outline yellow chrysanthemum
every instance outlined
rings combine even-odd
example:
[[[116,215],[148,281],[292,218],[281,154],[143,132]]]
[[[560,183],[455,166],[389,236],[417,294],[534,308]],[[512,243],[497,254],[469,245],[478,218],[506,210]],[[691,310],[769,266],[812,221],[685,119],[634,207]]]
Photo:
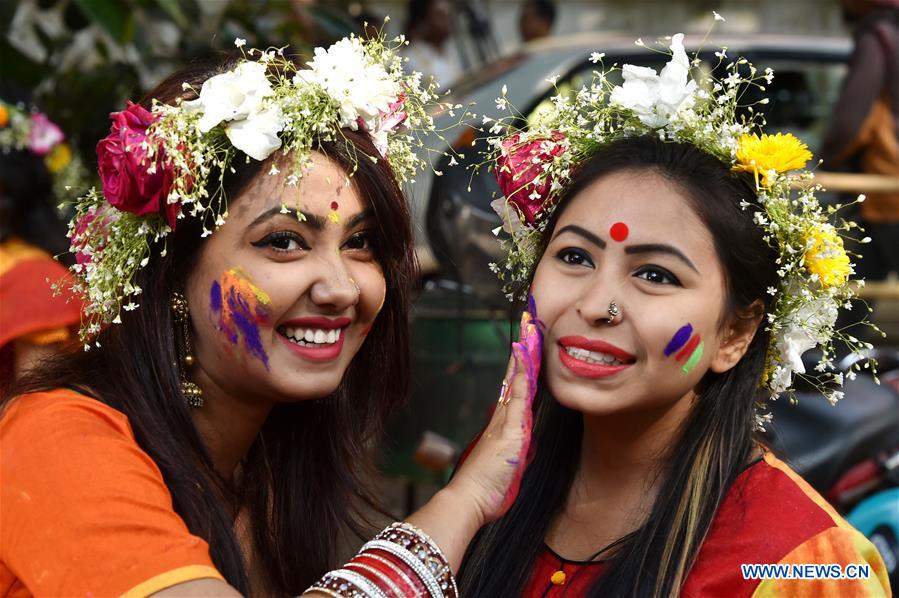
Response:
[[[769,186],[771,182],[768,175],[772,171],[780,173],[803,168],[812,155],[805,144],[792,134],[777,133],[773,135],[765,134],[760,137],[755,134],[746,134],[741,136],[736,156],[737,164],[732,168],[736,171],[753,173],[758,183],[760,177],[762,186]]]
[[[45,162],[51,173],[57,173],[67,166],[70,162],[72,157],[72,152],[68,145],[64,143],[58,143],[46,157]]]
[[[0,102],[0,127],[5,127],[9,122],[9,113],[5,105]]]
[[[821,285],[826,288],[845,284],[852,272],[850,260],[844,248],[842,238],[831,227],[823,228],[819,227],[809,230],[806,235],[806,250],[804,255],[805,265],[809,272],[818,276]]]

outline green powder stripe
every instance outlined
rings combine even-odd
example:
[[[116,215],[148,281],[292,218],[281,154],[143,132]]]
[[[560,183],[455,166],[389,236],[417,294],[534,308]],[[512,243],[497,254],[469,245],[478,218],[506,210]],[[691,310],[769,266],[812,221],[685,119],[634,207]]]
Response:
[[[682,366],[681,370],[684,375],[688,374],[697,364],[701,358],[703,352],[704,340],[697,347],[692,354],[688,361]]]

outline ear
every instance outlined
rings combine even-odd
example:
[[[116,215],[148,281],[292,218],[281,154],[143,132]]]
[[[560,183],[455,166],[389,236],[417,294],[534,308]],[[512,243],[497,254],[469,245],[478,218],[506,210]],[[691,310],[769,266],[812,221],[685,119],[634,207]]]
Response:
[[[746,353],[764,316],[764,304],[761,299],[757,299],[748,307],[732,317],[722,330],[720,344],[708,368],[715,373],[723,373],[734,367]]]

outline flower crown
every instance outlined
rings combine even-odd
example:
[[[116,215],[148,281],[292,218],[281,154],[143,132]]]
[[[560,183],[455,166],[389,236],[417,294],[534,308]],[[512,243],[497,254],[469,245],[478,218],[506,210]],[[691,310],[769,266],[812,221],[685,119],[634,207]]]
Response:
[[[65,141],[65,136],[61,128],[47,117],[44,113],[28,108],[23,104],[10,104],[0,100],[0,153],[5,154],[14,151],[26,151],[44,158],[44,162],[53,179],[52,193],[55,201],[64,201],[71,189],[81,187],[87,177],[86,171],[83,165]]]
[[[749,173],[754,177],[757,194],[755,221],[764,231],[764,238],[777,252],[780,284],[767,290],[774,298],[766,327],[772,335],[761,385],[773,398],[785,392],[793,398],[794,377],[807,374],[800,355],[818,345],[822,355],[815,369],[824,376],[806,378],[833,403],[841,398],[842,374],[833,372],[834,342],[839,340],[855,351],[871,346],[834,328],[839,307],[847,307],[854,294],[847,280],[855,271],[843,243],[843,234],[858,225],[833,217],[840,206],[823,207],[815,198],[814,174],[804,168],[812,156],[807,147],[791,134],[761,134],[765,119],[750,106],[739,105],[740,96],[751,86],[762,90],[774,79],[771,68],[761,74],[743,57],[724,66],[727,76],[721,81],[707,74],[694,78],[691,72],[701,60],[687,58],[682,33],[670,37],[670,60],[661,71],[626,64],[621,67],[623,85],[613,85],[608,78],[610,71],[594,71],[592,82],[571,95],[559,93],[552,97],[551,106],[527,131],[508,131],[503,122],[485,118],[491,124],[488,156],[503,195],[491,204],[500,216],[508,237],[500,240],[509,255],[504,265],[490,264],[503,281],[510,301],[520,292],[539,258],[539,239],[575,167],[603,146],[619,139],[650,134],[667,141],[689,143],[730,165],[734,173]],[[509,109],[504,89],[496,105],[501,109]],[[757,425],[762,429],[770,414],[758,414]],[[601,64],[604,54],[592,53],[590,61]],[[715,54],[723,65],[727,54],[725,47]],[[751,204],[744,200],[741,207],[748,209]]]
[[[234,41],[244,55],[234,68],[205,80],[198,92],[185,82],[184,89],[197,92],[197,98],[168,105],[154,101],[150,110],[129,102],[125,111],[113,113],[111,133],[96,146],[102,193],[94,189],[77,200],[69,230],[76,277],[75,291],[84,295],[86,307],[81,332],[82,341],[88,341],[104,324],[121,322],[121,310],[135,310],[141,288],[134,283],[134,275],[149,262],[152,247],[163,241],[183,217],[201,218],[204,237],[226,222],[228,204],[221,183],[235,160],[264,160],[277,150],[293,156],[287,183],[294,187],[312,166],[311,154],[321,141],[346,141],[342,128],[368,131],[380,156],[361,156],[354,148],[349,153],[357,159],[386,159],[400,181],[408,180],[425,162],[413,149],[422,146],[420,134],[436,130],[428,110],[435,105],[451,110],[461,107],[437,104],[436,82],[423,86],[421,73],[404,74],[397,48],[406,42],[400,37],[389,42],[348,37],[326,49],[318,48],[304,70],[284,56],[284,49],[244,50],[245,40]],[[274,164],[268,174],[275,175],[280,172]]]

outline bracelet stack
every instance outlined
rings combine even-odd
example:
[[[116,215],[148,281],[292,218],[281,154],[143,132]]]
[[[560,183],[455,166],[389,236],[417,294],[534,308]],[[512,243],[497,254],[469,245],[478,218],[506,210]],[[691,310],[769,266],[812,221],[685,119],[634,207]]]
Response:
[[[391,525],[366,544],[354,558],[340,569],[328,573],[306,591],[316,591],[340,598],[403,598],[408,597],[459,598],[456,583],[448,562],[436,544],[421,529],[404,522],[399,522]]]

